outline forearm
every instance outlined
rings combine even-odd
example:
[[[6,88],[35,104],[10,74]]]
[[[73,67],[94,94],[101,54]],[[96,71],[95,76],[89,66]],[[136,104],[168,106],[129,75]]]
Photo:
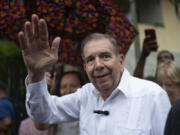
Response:
[[[76,110],[72,108],[77,108],[78,111],[80,109],[75,106],[79,106],[74,104],[74,100],[78,100],[77,96],[76,95],[68,96],[68,98],[59,97],[50,95],[47,89],[47,85],[44,77],[40,82],[34,83],[27,86],[27,83],[26,85],[27,89],[26,100],[26,107],[28,115],[34,120],[40,123],[44,123],[53,124],[58,122],[59,123],[68,121],[72,119],[74,115],[72,116],[71,117],[68,113],[69,110],[73,111],[71,112],[76,115],[76,117],[79,117],[75,113]],[[71,106],[73,107],[71,108],[67,108],[67,106]]]
[[[47,100],[49,95],[48,94],[47,86],[45,81],[44,78],[40,81],[35,83],[27,84],[29,80],[29,75],[26,79],[26,87],[27,91],[26,96],[26,109],[29,116],[33,119],[37,121],[43,122],[44,120],[45,122],[46,116],[47,118],[49,114],[50,115],[49,109],[47,105],[48,105],[48,101]],[[47,111],[46,109],[47,108]]]
[[[146,60],[146,56],[145,58],[143,55],[141,55],[139,60],[134,71],[134,76],[136,77],[143,78],[144,69]]]

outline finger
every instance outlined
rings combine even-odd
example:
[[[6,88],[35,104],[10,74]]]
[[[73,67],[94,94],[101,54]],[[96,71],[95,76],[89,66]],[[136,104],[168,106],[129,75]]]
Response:
[[[152,36],[148,36],[144,39],[147,41],[156,41],[156,39],[151,37]]]
[[[54,72],[53,74],[52,81],[55,81],[56,79],[56,74],[58,73]]]
[[[147,44],[153,44],[157,46],[157,41],[156,40],[152,40],[147,42],[149,43]]]
[[[57,73],[55,71],[53,74],[53,79],[57,79],[56,78]]]
[[[153,44],[157,46],[157,42],[158,41],[154,40],[148,38],[145,38],[143,44],[144,47],[149,46],[151,46]]]
[[[50,77],[51,76],[49,72],[45,72],[45,76]]]
[[[40,19],[39,24],[38,22],[39,28],[39,35],[40,39],[44,41],[48,41],[48,30],[47,25],[44,19]]]
[[[56,37],[53,41],[52,44],[51,49],[53,53],[57,55],[58,54],[58,50],[61,38],[60,40],[60,37]]]
[[[39,27],[38,23],[39,21],[39,17],[35,14],[33,14],[32,17],[32,25],[34,37],[37,38],[39,37]]]
[[[155,44],[148,44],[148,46],[146,48],[147,51],[151,52],[152,51],[156,51],[158,48],[159,47]]]
[[[27,21],[24,26],[24,31],[26,39],[28,42],[32,42],[33,38],[33,35],[31,23],[28,21]]]
[[[18,38],[21,49],[24,50],[27,48],[27,45],[24,33],[23,32],[19,32],[18,34]]]

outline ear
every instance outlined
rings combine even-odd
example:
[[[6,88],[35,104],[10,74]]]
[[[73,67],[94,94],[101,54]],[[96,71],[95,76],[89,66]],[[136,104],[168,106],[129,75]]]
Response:
[[[87,64],[83,63],[83,67],[86,72],[86,65]]]
[[[120,64],[124,66],[124,54],[119,54],[119,60]]]

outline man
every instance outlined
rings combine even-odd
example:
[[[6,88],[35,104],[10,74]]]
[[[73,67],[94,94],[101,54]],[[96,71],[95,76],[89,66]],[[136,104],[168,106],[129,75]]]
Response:
[[[134,135],[162,135],[167,115],[170,108],[170,103],[166,93],[159,86],[154,83],[132,77],[124,67],[124,56],[118,52],[116,41],[108,35],[100,34],[95,33],[86,38],[83,42],[82,47],[82,57],[84,61],[84,67],[91,82],[85,85],[74,93],[72,94],[60,97],[52,96],[48,93],[47,87],[44,75],[46,69],[58,59],[58,46],[60,42],[60,37],[55,38],[51,46],[49,47],[47,25],[43,19],[39,20],[37,15],[32,15],[32,23],[28,22],[25,23],[25,31],[19,33],[19,39],[25,64],[28,72],[28,76],[26,79],[27,94],[26,105],[29,116],[39,122],[52,124],[66,122],[76,120],[80,120],[80,135],[128,135],[126,134]]]
[[[174,55],[170,52],[166,50],[161,50],[163,51],[160,51],[157,57],[157,60],[158,64],[163,62],[171,60],[172,61],[174,61]]]
[[[13,105],[9,99],[6,95],[6,87],[0,80],[0,135],[16,135],[15,120],[15,113]]]

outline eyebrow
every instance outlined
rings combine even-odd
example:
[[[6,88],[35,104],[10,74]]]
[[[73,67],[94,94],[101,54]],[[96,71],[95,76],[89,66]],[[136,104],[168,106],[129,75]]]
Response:
[[[103,52],[100,52],[98,55],[98,56],[101,55],[109,54],[112,55],[112,53],[107,51]],[[86,57],[84,57],[85,59],[89,57],[93,57],[95,55],[90,55]]]
[[[112,53],[108,52],[104,52],[99,55],[108,55],[106,54],[111,55],[112,55]]]

